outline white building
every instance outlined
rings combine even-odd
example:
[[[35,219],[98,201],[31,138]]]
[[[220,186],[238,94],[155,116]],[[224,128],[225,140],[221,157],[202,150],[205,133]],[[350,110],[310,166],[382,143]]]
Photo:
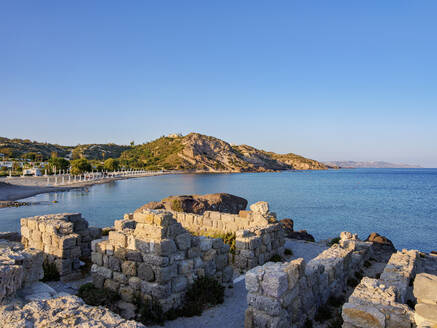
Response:
[[[11,161],[0,161],[0,169],[1,167],[12,168],[13,166],[13,162]]]
[[[29,175],[38,176],[42,176],[41,170],[38,168],[26,168],[28,169],[23,169],[23,175]]]

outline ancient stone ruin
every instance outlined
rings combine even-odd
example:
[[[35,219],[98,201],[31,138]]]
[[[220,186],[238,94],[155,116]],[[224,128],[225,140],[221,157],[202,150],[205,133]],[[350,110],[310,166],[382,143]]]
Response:
[[[345,289],[348,277],[352,276],[354,273],[371,254],[371,243],[359,241],[349,233],[342,233],[340,244],[334,245],[307,263],[301,258],[285,263],[268,263],[250,270],[246,274],[246,283],[248,307],[245,320],[246,327],[303,327],[306,320],[312,320],[319,307],[325,304],[330,296],[339,294]]]
[[[64,213],[58,214],[30,217],[21,219],[21,226],[22,244],[27,248],[32,248],[43,252],[45,262],[51,264],[55,264],[60,277],[64,281],[73,280],[81,278],[80,265],[80,257],[89,257],[91,253],[91,240],[96,238],[99,233],[99,229],[88,227],[88,222],[82,217],[80,213]]]
[[[231,214],[212,211],[205,211],[203,215],[171,211],[174,217],[186,230],[191,232],[196,235],[208,235],[232,233],[236,234],[235,252],[232,261],[235,267],[245,271],[259,265],[263,265],[266,262],[274,255],[278,255],[283,256],[285,239],[282,229],[276,218],[276,214],[269,211],[269,206],[267,202],[258,202],[250,206],[251,211],[240,211],[239,214]]]
[[[92,272],[94,285],[98,287],[106,287],[120,294],[122,301],[118,304],[122,314],[128,318],[133,317],[136,306],[134,301],[136,296],[147,297],[153,296],[160,302],[164,311],[180,307],[183,299],[184,293],[195,278],[204,276],[213,277],[225,286],[232,286],[233,270],[229,262],[229,245],[225,244],[222,239],[194,236],[185,229],[173,217],[172,213],[161,210],[153,210],[143,209],[122,220],[115,221],[115,231],[110,231],[107,239],[92,241]]]
[[[42,265],[43,261],[43,254],[41,251],[34,249],[24,249],[23,245],[19,243],[6,240],[0,240],[0,302],[2,302],[6,297],[14,295],[16,291],[23,287],[28,286],[35,282],[40,280],[43,276],[43,269]]]
[[[347,328],[362,327],[368,325],[372,325],[376,327],[387,327],[410,328],[412,323],[414,322],[413,313],[406,303],[413,300],[412,285],[416,272],[418,252],[413,250],[409,251],[404,251],[393,254],[379,279],[375,279],[364,277],[349,298],[348,302],[343,305],[342,314],[344,322],[343,327]]]

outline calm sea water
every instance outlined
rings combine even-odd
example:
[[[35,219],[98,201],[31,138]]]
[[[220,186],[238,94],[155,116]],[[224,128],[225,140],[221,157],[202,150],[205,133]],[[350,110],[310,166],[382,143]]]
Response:
[[[414,248],[426,251],[437,250],[437,169],[360,169],[348,170],[341,170],[265,173],[182,175],[170,175],[124,180],[106,184],[93,186],[86,191],[72,191],[39,195],[26,199],[30,201],[58,201],[58,203],[47,205],[37,205],[26,207],[0,209],[0,231],[18,231],[21,217],[63,212],[81,212],[91,225],[102,226],[112,225],[114,220],[122,217],[124,213],[131,212],[145,203],[154,200],[159,200],[170,195],[204,193],[226,192],[244,197],[251,203],[261,200],[269,201],[272,212],[276,212],[279,218],[289,217],[294,220],[296,229],[306,229],[318,239],[323,239],[335,236],[345,230],[357,233],[364,239],[371,232],[375,231],[386,236],[392,240],[397,248]]]

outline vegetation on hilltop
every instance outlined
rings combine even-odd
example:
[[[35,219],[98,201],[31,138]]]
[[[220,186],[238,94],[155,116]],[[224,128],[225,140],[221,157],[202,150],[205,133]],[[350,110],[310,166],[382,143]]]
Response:
[[[45,159],[52,157],[67,157],[73,160],[86,159],[90,161],[92,166],[100,170],[104,169],[110,171],[120,168],[155,170],[188,170],[218,172],[259,172],[298,169],[328,169],[324,164],[292,153],[284,154],[278,154],[257,149],[247,145],[234,146],[217,138],[196,133],[191,133],[185,136],[179,135],[164,136],[147,143],[136,145],[132,142],[130,146],[123,146],[112,144],[96,144],[80,145],[75,147],[63,146],[33,142],[28,140],[0,138],[0,149],[13,150],[3,152],[7,157],[12,152],[15,157],[26,155],[35,158],[37,153]],[[76,167],[75,171],[83,171],[76,166],[78,162],[74,162]]]

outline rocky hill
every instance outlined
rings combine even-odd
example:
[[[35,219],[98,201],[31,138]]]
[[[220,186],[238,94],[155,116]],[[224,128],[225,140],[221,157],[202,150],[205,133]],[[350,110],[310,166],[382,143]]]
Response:
[[[178,136],[174,135],[160,138],[148,143],[136,146],[122,153],[121,159],[130,163],[137,163],[137,165],[144,165],[149,169],[158,169],[195,170],[217,172],[223,171],[232,172],[252,172],[273,171],[295,169],[299,170],[304,169],[327,169],[328,167],[319,162],[293,154],[277,154],[260,150],[250,146],[245,145],[233,146],[226,142],[217,138],[196,133],[191,133],[185,136]]]
[[[103,160],[109,158],[119,158],[124,166],[135,168],[143,168],[151,170],[184,170],[218,172],[256,172],[290,170],[312,170],[325,169],[329,167],[317,161],[291,153],[279,154],[257,149],[247,145],[232,145],[217,138],[196,133],[191,133],[185,136],[177,135],[165,136],[144,144],[133,146],[110,144],[89,144],[74,146],[65,146],[20,139],[0,138],[0,152],[8,157],[19,158],[37,154],[37,160],[45,160],[51,157],[52,153],[56,153],[60,157],[66,157],[71,159],[84,158],[91,160]]]

